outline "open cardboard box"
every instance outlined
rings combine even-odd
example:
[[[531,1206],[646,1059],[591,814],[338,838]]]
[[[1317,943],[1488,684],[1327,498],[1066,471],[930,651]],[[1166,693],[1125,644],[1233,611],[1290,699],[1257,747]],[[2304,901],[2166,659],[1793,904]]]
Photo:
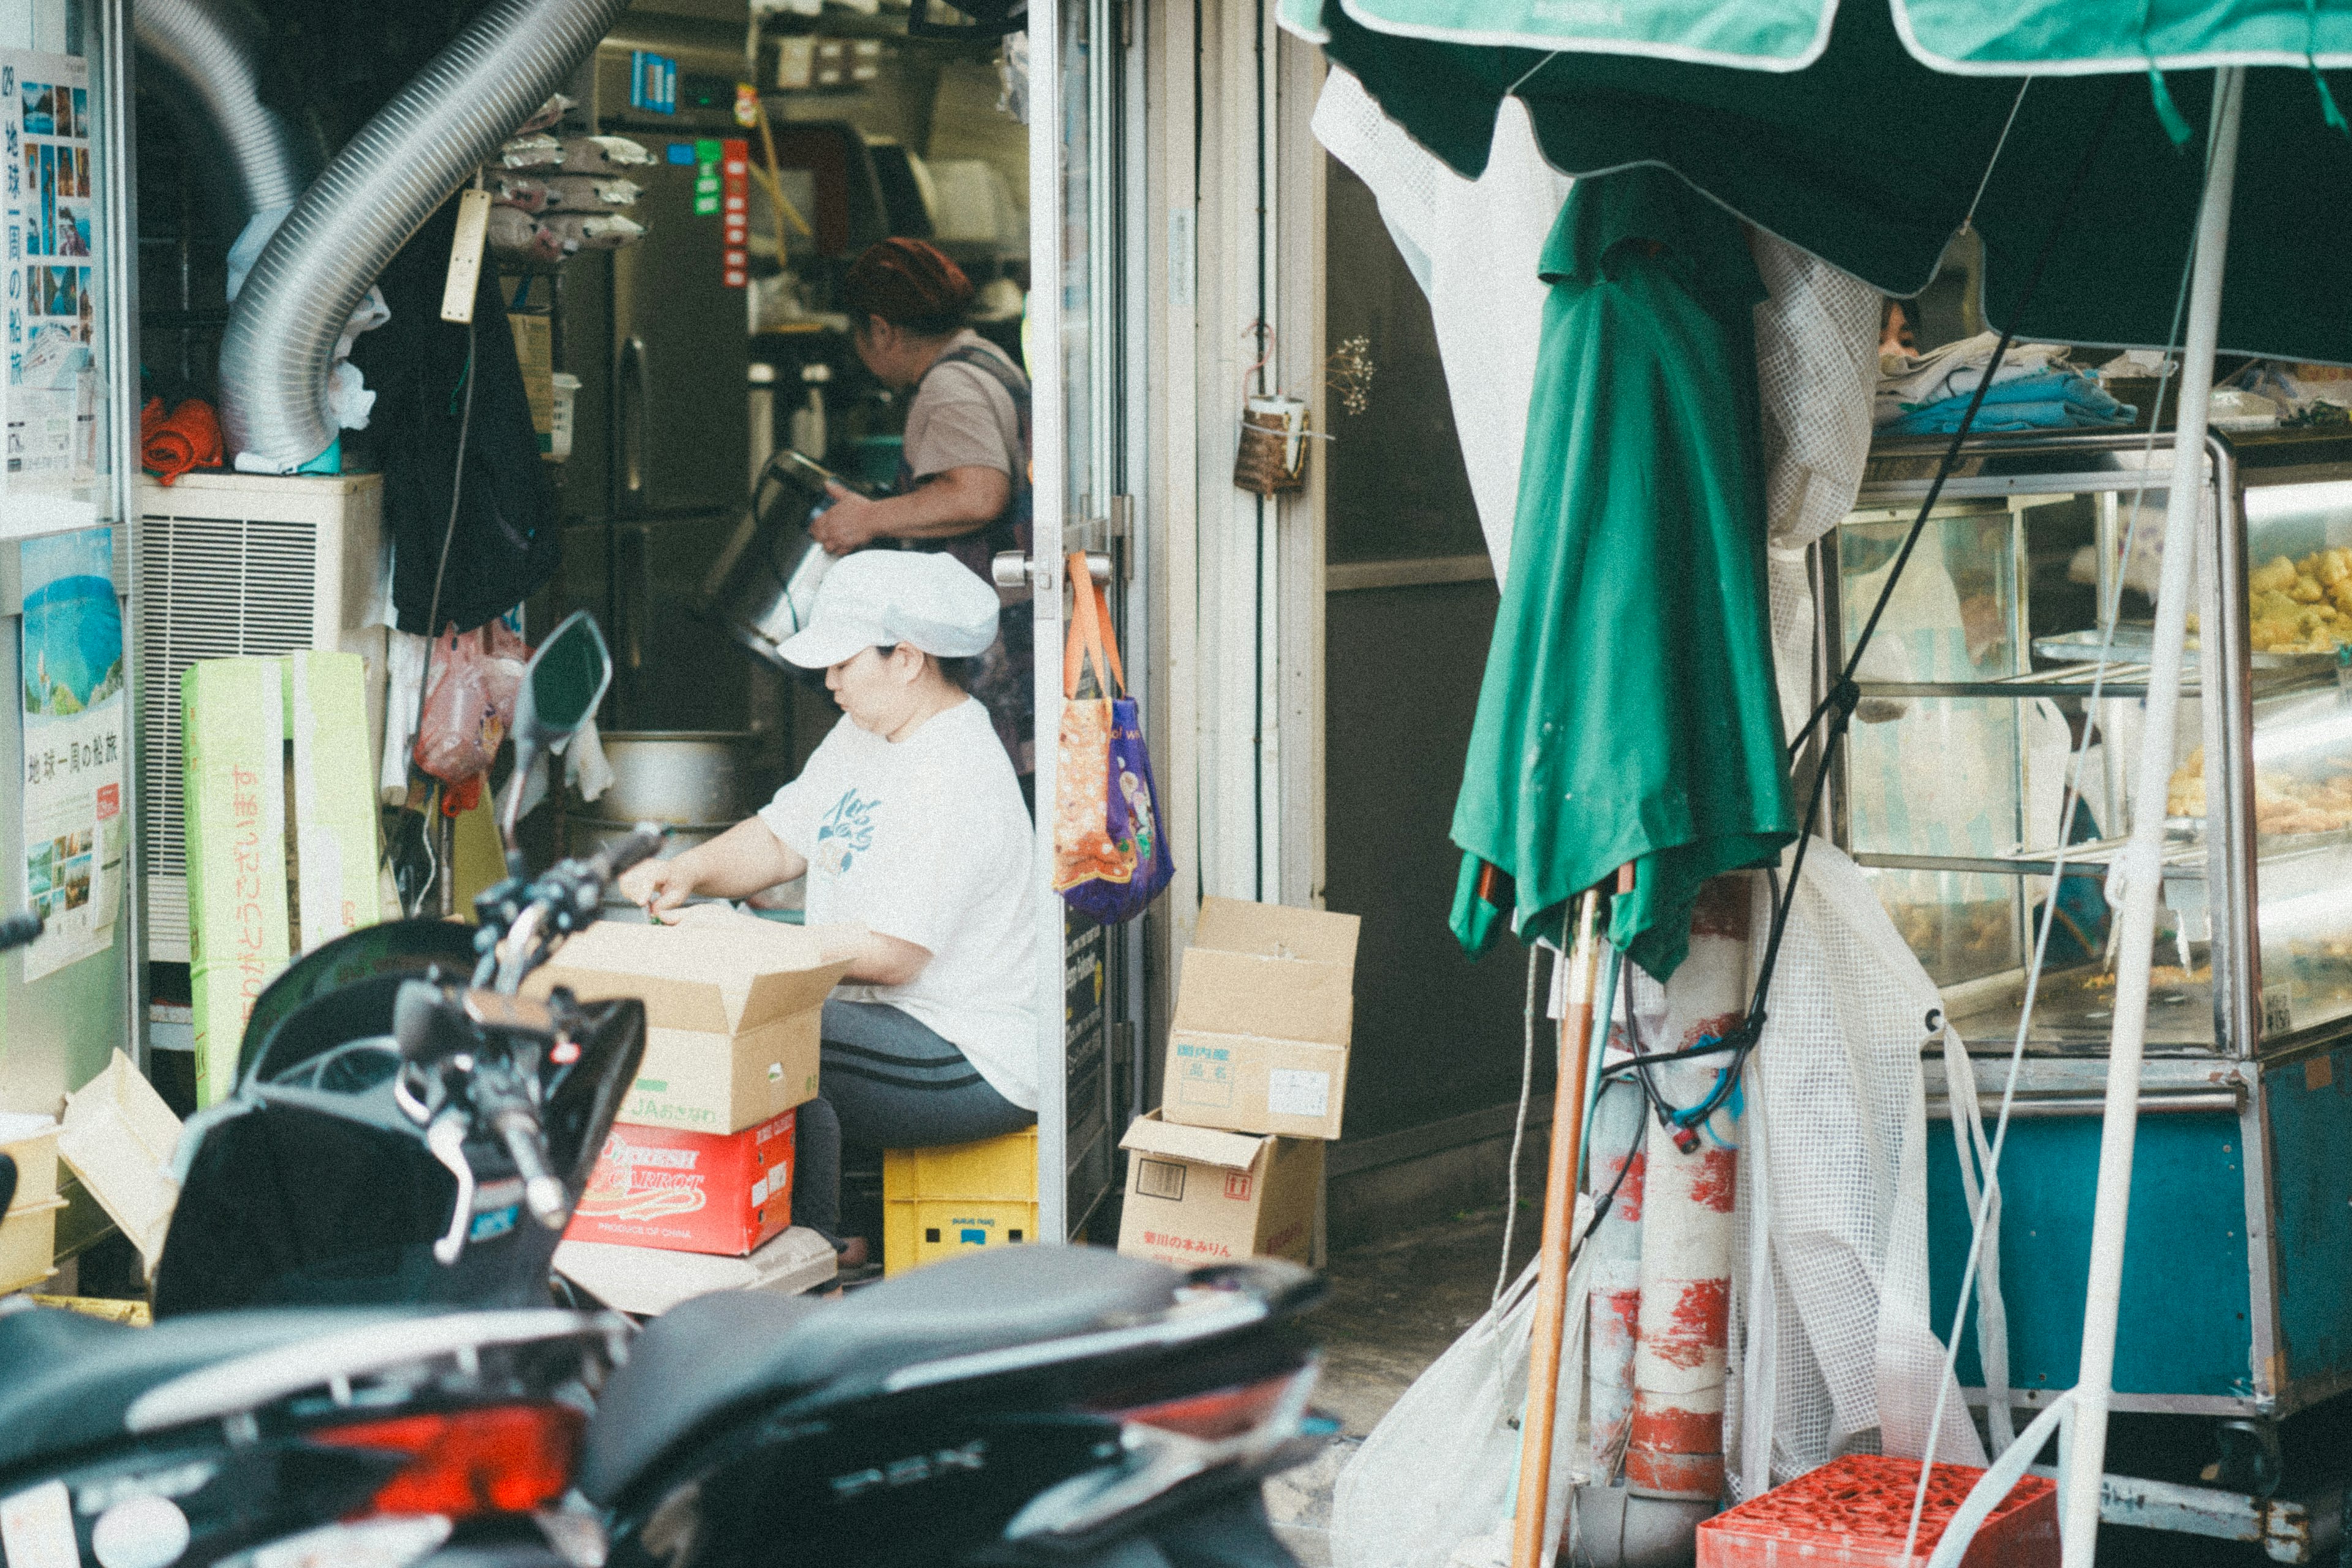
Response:
[[[1168,1121],[1195,1126],[1330,1141],[1340,1137],[1352,1023],[1352,980],[1360,922],[1357,916],[1213,898],[1203,900],[1192,943],[1184,952],[1163,1085],[1162,1108]]]
[[[823,960],[816,939],[798,928],[751,921],[665,926],[604,920],[575,935],[526,984],[525,994],[543,997],[555,985],[568,986],[583,1002],[635,996],[646,1004],[648,1027],[644,1060],[616,1120],[623,1123],[723,1135],[758,1125],[815,1097],[818,1086],[820,1008],[848,965]]]
[[[1131,1154],[1118,1251],[1182,1268],[1197,1268],[1257,1255],[1312,1264],[1316,1217],[1324,1169],[1323,1141],[1241,1134],[1174,1123],[1154,1110],[1134,1121],[1120,1145]]]
[[[57,1153],[138,1250],[151,1276],[157,1262],[180,1192],[172,1170],[183,1125],[124,1052],[117,1048],[106,1068],[69,1097],[57,1140]]]

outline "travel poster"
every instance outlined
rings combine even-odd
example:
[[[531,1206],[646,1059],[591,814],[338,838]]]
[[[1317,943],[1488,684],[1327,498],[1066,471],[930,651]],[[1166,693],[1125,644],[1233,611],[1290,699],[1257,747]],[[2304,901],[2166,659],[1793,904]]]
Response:
[[[38,909],[47,926],[41,939],[23,952],[24,976],[27,983],[110,948],[122,886],[127,824],[122,806],[127,745],[123,626],[114,584],[112,530],[102,527],[21,541],[19,550],[22,582],[23,760],[22,823],[25,850],[19,907]]]
[[[5,374],[0,377],[0,536],[47,531],[89,515],[36,500],[94,480],[100,417],[96,337],[100,242],[87,62],[72,57],[0,49],[0,266],[5,266]]]

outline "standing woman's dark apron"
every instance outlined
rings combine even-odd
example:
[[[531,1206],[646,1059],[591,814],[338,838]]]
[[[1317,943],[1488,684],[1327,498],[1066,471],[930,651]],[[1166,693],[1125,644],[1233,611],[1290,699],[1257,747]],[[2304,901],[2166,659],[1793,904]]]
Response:
[[[996,352],[968,343],[943,353],[923,374],[924,383],[943,365],[955,363],[973,366],[995,379],[1007,392],[1016,412],[1020,450],[1010,456],[1011,499],[1000,517],[971,532],[946,539],[899,541],[899,548],[950,553],[992,586],[992,557],[1005,551],[1029,554],[1032,545],[1033,492],[1029,473],[1032,434],[1030,389],[1026,380]],[[984,705],[1019,776],[1025,781],[1034,773],[1034,719],[1033,607],[1025,593],[1018,601],[1002,605],[998,640],[979,660],[970,690]],[[917,487],[911,465],[902,452],[895,493],[907,494]],[[922,382],[919,382],[913,396],[920,396]]]

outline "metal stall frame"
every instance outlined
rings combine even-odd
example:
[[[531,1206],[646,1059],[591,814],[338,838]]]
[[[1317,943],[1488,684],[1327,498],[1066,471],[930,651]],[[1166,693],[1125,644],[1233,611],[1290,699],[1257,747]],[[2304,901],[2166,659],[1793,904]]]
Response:
[[[2264,1006],[2253,791],[2254,681],[2249,640],[2247,489],[2352,479],[2352,443],[2314,444],[2335,461],[2250,464],[2258,455],[2216,432],[2204,443],[2213,523],[2200,531],[2200,710],[2208,808],[2201,855],[2167,861],[2166,877],[2206,881],[2212,915],[2212,1045],[2147,1057],[2140,1086],[2142,1117],[2228,1114],[2235,1123],[2242,1170],[2248,1368],[2240,1393],[2116,1393],[2113,1410],[2253,1424],[2256,1440],[2275,1445],[2278,1422],[2352,1389],[2352,1366],[2294,1378],[2283,1339],[2282,1226],[2273,1078],[2289,1069],[2326,1084],[2332,1053],[2352,1041],[2352,1016],[2293,1028],[2291,1015]],[[2346,1493],[2336,1487],[2295,1498],[2108,1475],[2104,1487],[2103,1520],[2260,1544],[2277,1562],[2312,1562],[2339,1543]],[[2146,432],[1970,440],[1962,458],[2056,458],[2050,472],[1957,476],[1945,484],[1937,515],[1977,511],[1985,502],[2086,494],[2101,498],[2100,599],[2112,588],[2115,500],[2144,486],[2158,499],[2169,486],[2164,471],[2066,467],[2147,449]],[[2107,1083],[2105,1052],[2061,1054],[2029,1044],[2011,1115],[2019,1121],[2099,1117]],[[2085,695],[2087,685],[2052,681],[1864,682],[1877,696],[1929,698]],[[1901,868],[2045,875],[2054,867],[2046,854],[1995,858],[1858,853],[1859,864]],[[1823,658],[1843,645],[1834,534],[1815,545],[1812,563]],[[1926,476],[1866,479],[1854,512],[1909,512],[1929,488]],[[1996,1110],[2008,1075],[2008,1041],[1973,1041],[1973,1087],[1988,1117]],[[1940,444],[1889,443],[1874,451],[1874,470],[1939,455]],[[1852,842],[1848,792],[1842,775],[1832,780],[1832,833],[1842,847]],[[1929,1118],[1948,1114],[1950,1088],[1933,1052],[1926,1061]],[[2012,1405],[2046,1408],[2056,1388],[2011,1388]],[[2140,696],[2146,687],[2126,679],[2105,686],[2108,700]],[[2096,859],[2070,857],[2070,871],[2098,875]],[[1985,1405],[1987,1390],[1969,1387],[1969,1404]]]

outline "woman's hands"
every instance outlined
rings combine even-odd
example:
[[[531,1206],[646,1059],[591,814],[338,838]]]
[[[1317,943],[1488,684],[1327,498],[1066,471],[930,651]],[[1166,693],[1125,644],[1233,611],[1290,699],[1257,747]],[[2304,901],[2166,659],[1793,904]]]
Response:
[[[625,897],[646,909],[656,921],[665,921],[689,898],[698,895],[721,899],[740,899],[803,876],[808,868],[803,858],[775,837],[760,817],[753,817],[738,824],[715,839],[669,858],[642,861],[623,874],[616,885]]]
[[[887,517],[885,503],[864,498],[837,482],[828,481],[826,489],[835,504],[813,519],[809,526],[810,536],[831,555],[844,555],[864,547],[887,532]]]
[[[660,921],[671,910],[682,906],[697,889],[689,855],[673,858],[643,860],[622,874],[617,885],[623,896],[645,908],[653,918]]]
[[[831,554],[843,555],[886,538],[918,540],[956,538],[973,531],[999,518],[1012,502],[1010,476],[996,468],[974,465],[949,469],[923,479],[906,493],[877,500],[865,498],[835,481],[826,488],[835,503],[809,522],[810,536]]]

